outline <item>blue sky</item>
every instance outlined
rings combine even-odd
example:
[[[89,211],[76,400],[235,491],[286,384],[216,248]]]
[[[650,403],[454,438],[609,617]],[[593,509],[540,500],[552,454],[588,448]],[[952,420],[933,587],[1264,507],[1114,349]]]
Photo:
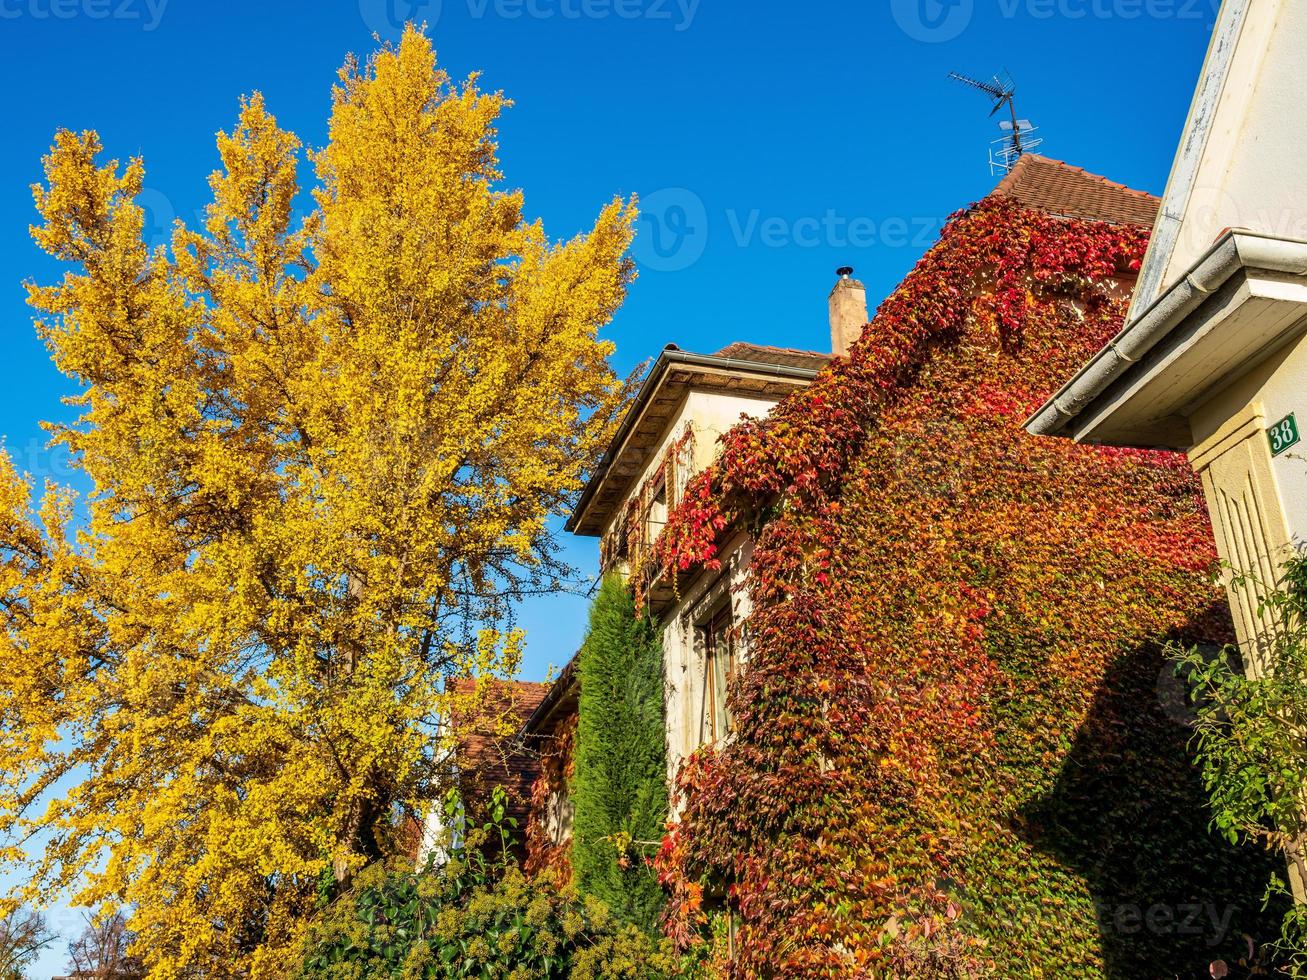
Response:
[[[500,126],[506,184],[524,188],[528,213],[560,239],[584,229],[611,195],[638,193],[647,209],[635,248],[641,275],[607,334],[617,343],[616,366],[625,372],[669,343],[708,352],[737,340],[829,350],[824,301],[838,265],[854,265],[874,304],[888,292],[935,237],[945,216],[991,189],[986,143],[999,135],[983,96],[945,79],[951,69],[983,77],[1006,68],[1018,85],[1018,112],[1040,126],[1047,154],[1150,192],[1161,193],[1215,16],[1216,0],[879,0],[866,3],[695,0],[228,0],[0,0],[0,64],[9,97],[0,174],[0,310],[5,354],[0,364],[0,429],[11,452],[34,474],[65,478],[65,466],[42,450],[38,419],[60,416],[59,397],[70,391],[34,337],[20,284],[61,274],[27,237],[34,216],[29,189],[56,128],[96,128],[113,156],[143,155],[153,229],[161,236],[175,215],[191,221],[206,201],[206,176],[217,164],[213,133],[232,124],[240,95],[261,89],[280,123],[314,146],[324,139],[331,83],[346,53],[370,51],[373,31],[393,39],[406,18],[428,22],[442,64],[456,79],[476,70],[515,101]],[[583,632],[586,602],[573,596],[532,602],[521,613],[530,638],[524,677],[535,678],[568,659]],[[597,547],[587,538],[568,545],[574,562],[593,571]],[[46,977],[64,964],[62,948],[33,975]]]

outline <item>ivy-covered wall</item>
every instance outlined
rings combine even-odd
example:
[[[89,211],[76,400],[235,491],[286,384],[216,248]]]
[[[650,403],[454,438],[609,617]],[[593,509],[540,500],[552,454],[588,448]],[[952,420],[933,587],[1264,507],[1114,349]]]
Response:
[[[881,307],[854,350],[763,420],[742,424],[726,437],[719,461],[690,485],[655,549],[668,572],[714,565],[720,530],[739,521],[755,529],[749,664],[730,696],[737,739],[694,756],[679,776],[686,805],[657,862],[672,897],[671,930],[686,949],[720,938],[702,896],[724,892],[737,929],[725,956],[733,977],[949,976],[1158,978],[1210,976],[1210,963],[1247,955],[1247,938],[1272,939],[1278,911],[1259,908],[1270,859],[1216,838],[1187,743],[1191,734],[1161,649],[1168,640],[1224,642],[1230,637],[1205,511],[1184,457],[1033,439],[1022,430],[1023,419],[1116,331],[1147,240],[1144,228],[1057,218],[993,197],[952,219],[939,242]]]
[[[546,870],[551,872],[557,881],[569,883],[573,880],[570,856],[570,835],[574,809],[571,797],[571,786],[575,771],[575,739],[578,719],[574,709],[564,713],[548,734],[538,740],[540,774],[533,785],[525,835],[526,857],[522,869],[532,876]]]
[[[620,575],[611,573],[604,578],[591,611],[589,630],[579,655],[580,693],[572,795],[575,811],[571,861],[579,891],[602,900],[618,918],[652,932],[657,931],[665,897],[649,861],[662,837],[668,810],[662,650],[654,624],[637,613],[633,599]]]

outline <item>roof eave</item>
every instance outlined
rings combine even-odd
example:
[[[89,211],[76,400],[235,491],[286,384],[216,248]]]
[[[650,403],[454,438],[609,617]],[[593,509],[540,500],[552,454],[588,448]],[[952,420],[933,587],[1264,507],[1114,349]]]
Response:
[[[579,653],[568,662],[555,680],[544,698],[522,725],[517,738],[519,743],[523,744],[542,733],[544,726],[573,689],[579,685],[578,670]]]
[[[1132,400],[1128,394],[1152,383],[1196,353],[1219,329],[1225,335],[1243,322],[1237,314],[1247,298],[1266,295],[1271,286],[1283,289],[1285,277],[1307,276],[1307,243],[1234,229],[1223,234],[1191,268],[1134,320],[1129,323],[1024,424],[1031,434],[1069,437],[1075,440],[1153,448],[1188,449],[1173,417],[1145,417],[1143,400]],[[1245,365],[1281,345],[1299,325],[1291,322],[1270,333],[1238,332],[1233,338],[1242,344],[1238,363]],[[1172,392],[1193,404],[1212,388],[1210,383],[1186,392]],[[1221,290],[1242,291],[1215,310],[1209,302]],[[1281,295],[1278,301],[1295,303],[1293,296]],[[1307,300],[1307,284],[1303,284],[1303,298]],[[1196,317],[1204,307],[1201,324]]]
[[[664,349],[659,355],[646,377],[593,475],[586,485],[564,527],[569,532],[576,532],[612,464],[621,453],[627,439],[662,383],[670,367],[677,364],[737,371],[744,373],[810,382],[820,371],[815,368],[804,368],[743,359],[696,354],[676,349]]]

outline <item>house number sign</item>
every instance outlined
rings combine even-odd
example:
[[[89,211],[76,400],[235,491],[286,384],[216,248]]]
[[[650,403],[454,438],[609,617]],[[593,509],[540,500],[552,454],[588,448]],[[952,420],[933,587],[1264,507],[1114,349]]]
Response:
[[[1273,457],[1279,455],[1300,442],[1300,434],[1296,420],[1295,415],[1292,413],[1270,427],[1268,431],[1268,436]]]

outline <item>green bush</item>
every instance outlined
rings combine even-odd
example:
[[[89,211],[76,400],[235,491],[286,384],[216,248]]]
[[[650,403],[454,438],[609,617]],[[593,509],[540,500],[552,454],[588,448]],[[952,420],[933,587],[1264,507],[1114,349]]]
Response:
[[[1214,659],[1197,649],[1178,653],[1179,671],[1187,677],[1197,709],[1196,743],[1204,785],[1210,795],[1213,827],[1230,842],[1250,841],[1276,853],[1307,882],[1307,741],[1302,737],[1307,717],[1307,557],[1298,556],[1286,563],[1281,586],[1266,591],[1259,613],[1269,632],[1277,638],[1261,677],[1246,676],[1238,649],[1230,646]],[[1267,890],[1267,900],[1286,907],[1280,939],[1260,952],[1262,957],[1279,961],[1281,974],[1307,979],[1307,907],[1292,902],[1289,887],[1279,875],[1273,875]]]
[[[662,647],[652,622],[637,615],[633,598],[619,576],[606,576],[590,613],[589,630],[580,654],[580,698],[573,788],[574,830],[571,859],[579,891],[602,900],[620,920],[654,933],[666,898],[647,859],[653,856],[662,837],[668,812]]]
[[[630,978],[670,978],[676,975],[676,961],[667,942],[658,944],[634,926],[619,924],[599,900],[578,897],[573,888],[559,888],[549,872],[528,879],[507,852],[502,790],[497,790],[491,806],[492,822],[467,837],[444,865],[429,864],[423,871],[381,862],[360,873],[351,889],[327,907],[306,938],[297,980],[441,980],[470,977],[485,980],[535,980],[539,978]],[[497,849],[498,859],[485,856]]]

